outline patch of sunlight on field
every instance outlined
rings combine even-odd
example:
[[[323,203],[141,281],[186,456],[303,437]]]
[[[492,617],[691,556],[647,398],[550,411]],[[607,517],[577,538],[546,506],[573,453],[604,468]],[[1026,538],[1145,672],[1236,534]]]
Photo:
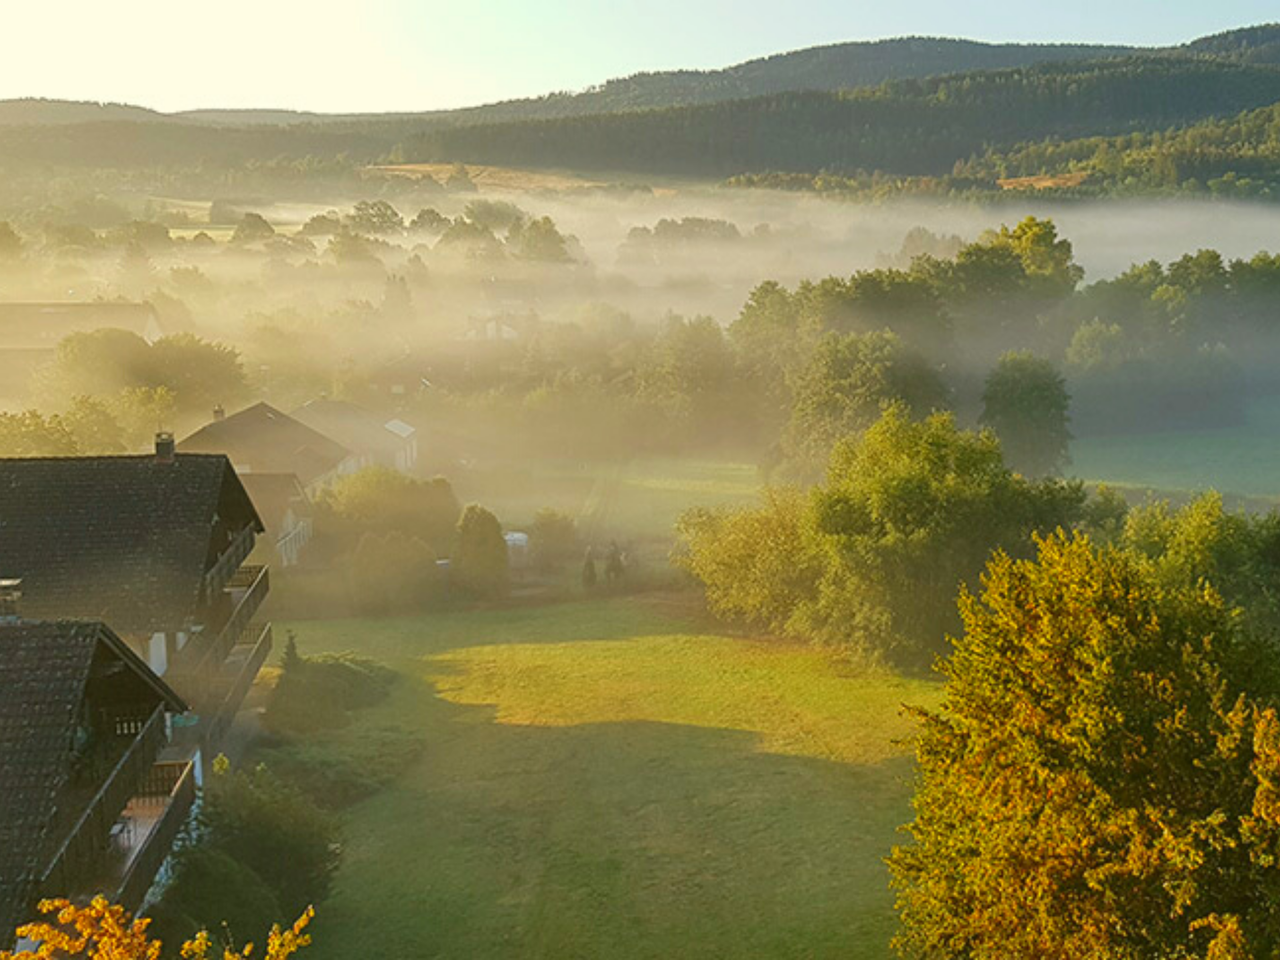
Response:
[[[394,664],[406,677],[392,698],[358,722],[420,729],[427,750],[390,788],[344,814],[344,858],[333,893],[318,909],[312,960],[357,956],[507,960],[781,960],[888,960],[895,921],[885,859],[910,816],[911,724],[900,704],[936,705],[941,689],[934,683],[861,673],[810,647],[726,637],[673,596],[377,620],[292,623],[303,654],[350,649]]]
[[[886,675],[866,675],[846,668],[828,655],[807,647],[705,635],[654,635],[623,640],[468,648],[431,658],[427,675],[442,698],[457,704],[493,706],[495,722],[535,726],[557,726],[617,722],[654,722],[744,731],[758,735],[760,751],[854,763],[876,763],[901,754],[901,740],[911,734],[912,726],[899,709],[904,702],[932,702],[935,686]]]

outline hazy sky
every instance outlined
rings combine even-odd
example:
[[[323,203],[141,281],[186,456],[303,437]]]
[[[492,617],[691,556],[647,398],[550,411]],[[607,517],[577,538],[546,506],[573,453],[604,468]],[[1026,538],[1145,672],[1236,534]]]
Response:
[[[413,110],[457,106],[580,87],[640,70],[723,66],[752,57],[822,43],[915,34],[958,36],[990,40],[1097,41],[1158,44],[1280,18],[1277,0],[1080,0],[1055,4],[952,0],[453,0],[43,0],[30,3],[9,0],[2,21],[6,40],[0,61],[0,98],[31,96],[131,102],[166,110],[200,107],[283,107],[332,111]]]

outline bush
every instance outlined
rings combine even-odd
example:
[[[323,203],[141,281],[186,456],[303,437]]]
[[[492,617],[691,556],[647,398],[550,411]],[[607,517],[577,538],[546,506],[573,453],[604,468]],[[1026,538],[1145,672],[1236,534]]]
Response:
[[[363,535],[369,533],[381,535],[397,534],[421,540],[441,555],[448,555],[461,509],[449,481],[443,478],[419,480],[385,467],[369,467],[340,479],[322,493],[318,501],[317,529],[319,533],[337,542],[332,545],[336,552],[353,549]]]
[[[567,514],[550,509],[543,509],[538,511],[529,530],[529,546],[533,564],[544,570],[558,569],[577,557],[580,549],[577,529],[575,520]]]
[[[393,533],[381,536],[372,533],[364,535],[346,562],[348,582],[353,610],[366,615],[384,615],[417,611],[429,608],[440,595],[443,578],[439,571],[436,553],[423,541],[405,534]]]
[[[150,932],[165,943],[180,943],[193,937],[203,930],[212,931],[214,936],[228,945],[246,940],[252,933],[268,929],[286,918],[273,891],[257,873],[223,851],[205,846],[195,845],[180,848],[173,857],[171,879],[159,901],[147,911],[152,923]]]
[[[299,736],[333,729],[347,724],[350,711],[374,706],[385,698],[398,677],[394,671],[373,661],[350,654],[342,654],[303,658],[297,656],[295,640],[291,635],[287,642],[281,672],[264,713],[264,724],[276,735]]]
[[[299,788],[316,804],[329,809],[339,809],[370,797],[392,783],[402,770],[422,753],[425,743],[417,732],[397,727],[353,731],[337,740],[301,740],[261,751],[261,758],[273,771]]]
[[[450,570],[458,586],[474,596],[491,597],[503,594],[508,586],[508,552],[499,522],[491,512],[478,505],[473,504],[466,507],[458,526],[458,542]]]
[[[340,856],[338,821],[320,809],[296,788],[283,782],[264,766],[249,772],[216,771],[205,786],[204,802],[198,815],[203,847],[227,855],[259,876],[287,915],[294,915],[327,897]]]

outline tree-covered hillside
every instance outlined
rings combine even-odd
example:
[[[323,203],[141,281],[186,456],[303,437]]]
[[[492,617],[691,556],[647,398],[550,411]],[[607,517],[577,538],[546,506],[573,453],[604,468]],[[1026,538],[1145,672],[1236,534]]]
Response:
[[[943,175],[974,155],[1028,141],[1156,130],[1265,106],[1280,100],[1280,68],[1201,58],[1140,57],[1034,67],[892,83],[840,93],[793,93],[693,107],[542,121],[428,129],[406,145],[413,159],[717,176],[753,171],[884,170],[903,175]]]

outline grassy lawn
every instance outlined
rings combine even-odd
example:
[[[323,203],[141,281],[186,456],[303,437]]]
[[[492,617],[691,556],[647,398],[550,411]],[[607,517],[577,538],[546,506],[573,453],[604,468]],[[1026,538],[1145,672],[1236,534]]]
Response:
[[[912,731],[899,705],[936,702],[937,687],[925,682],[859,675],[813,649],[724,636],[671,601],[615,599],[525,609],[380,621],[316,621],[293,624],[303,653],[354,649],[402,667],[409,677],[390,702],[359,722],[412,724],[429,743],[424,757],[391,788],[348,813],[345,861],[334,897],[322,907],[316,929],[315,960],[343,956],[472,958],[884,958],[894,922],[884,858],[908,814],[910,762],[900,741]]]
[[[1163,490],[1201,490],[1212,488],[1224,493],[1280,500],[1280,447],[1274,440],[1280,428],[1280,399],[1265,398],[1251,401],[1241,425],[1217,430],[1152,432],[1148,434],[1089,438],[1075,441],[1071,446],[1072,474],[1087,480]]]

